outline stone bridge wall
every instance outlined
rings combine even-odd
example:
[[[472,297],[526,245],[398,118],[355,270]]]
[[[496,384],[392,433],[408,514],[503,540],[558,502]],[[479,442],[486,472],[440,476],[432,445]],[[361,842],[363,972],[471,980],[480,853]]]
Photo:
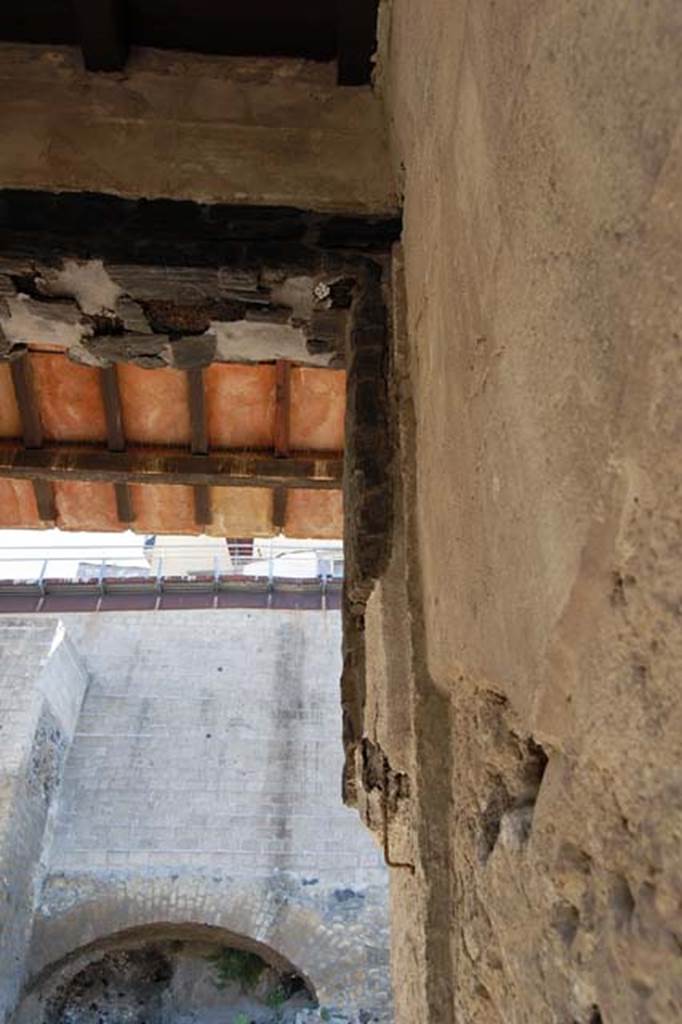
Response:
[[[4,1021],[13,1007],[20,988],[26,952],[30,938],[36,890],[44,877],[54,822],[57,799],[67,752],[72,739],[87,680],[86,673],[59,623],[53,620],[34,622],[6,618],[0,622],[0,1021]]]
[[[66,627],[92,678],[66,765],[46,877],[40,891],[27,970],[30,1012],[34,1012],[36,992],[49,988],[61,961],[86,946],[108,941],[114,934],[151,925],[210,925],[262,945],[294,965],[309,982],[322,1005],[389,1018],[389,998],[386,877],[380,851],[339,797],[342,760],[338,698],[340,663],[340,616],[334,612],[227,611],[67,616]]]

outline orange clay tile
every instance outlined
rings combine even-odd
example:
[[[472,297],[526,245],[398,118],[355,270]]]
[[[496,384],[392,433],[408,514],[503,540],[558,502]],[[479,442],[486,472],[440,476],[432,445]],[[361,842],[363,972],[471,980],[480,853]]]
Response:
[[[193,489],[189,486],[161,484],[156,485],[132,484],[130,488],[135,519],[133,527],[139,533],[180,534],[196,534],[202,532],[195,523]]]
[[[94,483],[74,481],[60,481],[55,483],[55,500],[57,511],[57,525],[61,530],[121,531],[127,526],[118,521],[114,486],[106,483]]]
[[[129,444],[190,445],[190,421],[187,378],[185,372],[168,368],[145,369],[129,364],[119,364],[117,368],[124,433]]]
[[[271,448],[273,444],[275,407],[276,373],[274,365],[213,364],[204,371],[204,377],[209,443],[210,447],[227,448]]]
[[[211,492],[211,504],[214,522],[205,528],[207,533],[214,536],[235,537],[268,536],[273,532],[272,521],[272,492],[266,488],[230,487],[212,487]]]
[[[30,356],[35,392],[46,441],[78,442],[83,441],[105,441],[107,435],[105,414],[101,391],[99,371],[95,368],[79,365],[70,361],[62,354],[34,353]]]
[[[1,478],[0,483],[0,528],[23,528],[42,527],[37,508],[32,485],[29,481],[6,478]]]
[[[344,428],[346,371],[302,367],[292,368],[290,391],[290,446],[292,450],[339,451],[344,448]]]
[[[286,522],[284,533],[291,538],[340,539],[343,535],[343,504],[341,491],[301,490],[296,489],[288,491]]]

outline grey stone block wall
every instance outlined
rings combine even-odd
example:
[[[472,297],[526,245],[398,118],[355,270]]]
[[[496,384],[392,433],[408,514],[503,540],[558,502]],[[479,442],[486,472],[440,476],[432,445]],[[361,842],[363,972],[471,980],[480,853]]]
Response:
[[[0,1021],[5,1021],[13,1008],[21,986],[37,896],[46,868],[66,754],[71,743],[86,684],[86,674],[61,626],[57,622],[4,619],[0,621]]]
[[[67,616],[64,623],[92,678],[66,766],[49,867],[37,913],[28,970],[34,979],[77,950],[122,931],[152,925],[209,925],[260,944],[292,964],[311,982],[321,1004],[354,1013],[364,1009],[383,1021],[390,1018],[387,876],[379,848],[341,799],[342,750],[339,693],[341,626],[339,613],[229,610]]]

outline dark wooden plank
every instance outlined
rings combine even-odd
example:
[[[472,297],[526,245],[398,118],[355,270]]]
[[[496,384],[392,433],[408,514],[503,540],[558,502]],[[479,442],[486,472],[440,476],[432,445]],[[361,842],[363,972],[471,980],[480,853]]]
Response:
[[[122,417],[118,379],[116,368],[112,366],[101,370],[100,375],[101,390],[104,404],[107,428],[107,438],[109,450],[123,452],[126,446]]]
[[[126,444],[123,423],[117,372],[115,367],[108,367],[100,370],[100,381],[107,426],[107,436],[109,451],[125,452]],[[133,523],[135,519],[131,495],[127,483],[114,484],[117,513],[118,520],[122,523],[129,524]]]
[[[289,432],[290,410],[290,363],[286,360],[277,360],[276,367],[276,403],[274,441],[275,453],[279,456],[288,456],[290,449]]]
[[[111,72],[121,70],[126,64],[129,47],[126,35],[125,5],[123,0],[73,0],[84,62],[87,70]]]
[[[130,0],[125,4],[129,15],[131,44],[167,49],[247,56],[287,56],[326,61],[332,60],[336,53],[336,0],[263,0],[252,0],[248,3],[239,3],[234,0]],[[4,0],[0,5],[0,38],[24,42],[55,44],[79,42],[72,0]]]
[[[126,483],[118,483],[114,485],[117,513],[117,517],[121,523],[131,524],[135,521],[135,517],[130,490]]]
[[[42,479],[35,479],[33,482],[33,488],[39,517],[42,522],[53,523],[57,518],[54,488],[52,482]]]
[[[191,429],[191,450],[193,454],[208,454],[208,436],[207,429],[203,372],[202,368],[193,368],[186,371],[188,384],[188,395]]]
[[[211,524],[213,520],[211,500],[211,488],[205,485],[194,486],[193,492],[194,498],[194,509],[195,523],[199,526],[205,526]]]
[[[10,362],[14,391],[21,419],[24,445],[28,448],[40,448],[43,443],[43,433],[36,396],[34,391],[32,370],[28,353],[24,354]]]
[[[0,477],[53,480],[79,480],[95,482],[185,485],[190,486],[248,486],[317,489],[338,489],[342,486],[343,458],[342,454],[324,455],[301,453],[285,458],[254,452],[213,451],[210,455],[195,455],[183,450],[160,448],[129,449],[125,452],[115,452],[84,445],[60,444],[40,449],[27,449],[11,442],[1,441],[0,446]]]
[[[43,433],[39,410],[33,382],[33,377],[29,354],[26,352],[10,363],[15,396],[21,419],[24,445],[27,449],[36,450],[40,449],[43,443]],[[53,523],[56,519],[56,507],[54,487],[50,481],[35,479],[32,484],[39,518],[43,522]]]
[[[338,85],[355,86],[369,83],[371,79],[372,65],[371,59],[376,48],[376,39],[378,8],[378,0],[342,0],[339,6],[339,43],[338,66]]]
[[[284,529],[286,524],[287,506],[287,501],[288,493],[286,489],[282,487],[276,487],[273,492],[273,526],[281,533]]]

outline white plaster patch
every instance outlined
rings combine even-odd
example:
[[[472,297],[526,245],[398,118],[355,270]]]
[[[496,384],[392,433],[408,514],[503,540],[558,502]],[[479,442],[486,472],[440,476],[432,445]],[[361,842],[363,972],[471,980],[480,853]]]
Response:
[[[7,300],[9,316],[0,315],[0,325],[11,344],[22,344],[54,349],[60,351],[79,344],[90,332],[88,326],[80,321],[78,310],[66,307],[57,314],[52,304],[45,304],[44,311],[39,303],[23,294]]]
[[[302,275],[288,278],[282,282],[273,286],[271,292],[272,300],[277,304],[288,306],[292,309],[295,318],[303,320],[310,320],[313,308],[313,296],[314,280],[309,276]]]
[[[74,298],[83,312],[92,315],[114,310],[118,299],[124,291],[109,275],[100,259],[81,262],[66,259],[61,270],[41,276],[41,289],[48,295]]]
[[[310,354],[306,346],[306,338],[302,329],[287,325],[263,323],[242,320],[228,322],[212,321],[208,330],[217,338],[216,359],[225,362],[252,362],[284,359],[322,366],[327,366],[334,353]]]

